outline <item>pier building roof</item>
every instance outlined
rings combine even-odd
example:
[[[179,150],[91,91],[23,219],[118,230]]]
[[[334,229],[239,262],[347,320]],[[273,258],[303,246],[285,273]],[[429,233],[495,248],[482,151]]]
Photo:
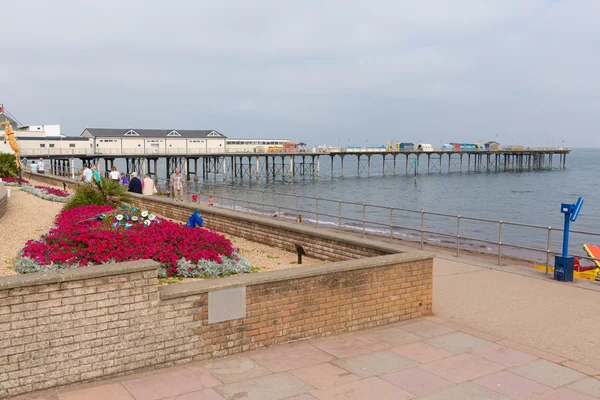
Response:
[[[165,129],[141,129],[129,128],[125,129],[101,128],[87,128],[82,132],[81,136],[90,137],[120,137],[161,138],[174,138],[178,137],[185,138],[226,138],[226,136],[215,130],[187,130]]]

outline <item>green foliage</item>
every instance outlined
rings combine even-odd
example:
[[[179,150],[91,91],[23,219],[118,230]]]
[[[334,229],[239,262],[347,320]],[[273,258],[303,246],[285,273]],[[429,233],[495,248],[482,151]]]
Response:
[[[6,153],[0,153],[0,177],[18,177],[18,172],[16,164],[16,159],[14,154]]]
[[[109,205],[116,208],[120,206],[125,202],[129,202],[129,200],[126,196],[127,191],[127,187],[114,180],[101,177],[100,182],[84,183],[77,186],[75,192],[66,205],[65,209],[70,209],[78,206],[89,205]]]
[[[199,261],[196,263],[189,261],[184,258],[178,261],[177,266],[177,275],[186,278],[213,278],[238,274],[243,274],[252,272],[252,268],[251,264],[247,259],[236,253],[231,256],[223,257],[222,262],[218,263],[214,261],[204,260]]]

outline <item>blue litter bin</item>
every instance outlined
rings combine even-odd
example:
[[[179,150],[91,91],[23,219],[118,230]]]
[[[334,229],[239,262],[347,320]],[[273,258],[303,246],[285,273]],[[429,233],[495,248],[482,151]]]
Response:
[[[574,261],[574,257],[570,257],[556,256],[555,258],[554,273],[554,280],[566,282],[570,282],[573,281]]]

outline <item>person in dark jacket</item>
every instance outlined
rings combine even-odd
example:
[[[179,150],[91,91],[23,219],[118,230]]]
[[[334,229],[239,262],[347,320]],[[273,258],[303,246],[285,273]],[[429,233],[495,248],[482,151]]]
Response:
[[[141,180],[137,177],[137,173],[136,172],[132,172],[131,176],[132,178],[129,183],[129,187],[127,191],[135,193],[142,194],[142,184]]]

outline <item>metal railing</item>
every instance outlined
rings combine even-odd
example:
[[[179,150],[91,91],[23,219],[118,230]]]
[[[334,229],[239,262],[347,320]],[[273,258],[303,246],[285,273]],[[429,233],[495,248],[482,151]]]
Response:
[[[384,238],[390,242],[399,239],[415,242],[422,250],[427,245],[438,245],[436,241],[441,237],[445,242],[444,247],[455,252],[458,258],[463,252],[480,253],[495,257],[497,264],[502,265],[503,258],[524,259],[510,250],[517,250],[532,253],[542,254],[547,273],[553,261],[551,257],[561,253],[553,249],[559,248],[563,229],[546,226],[418,210],[347,201],[223,185],[205,185],[189,181],[184,181],[184,195],[187,201],[192,202],[192,195],[198,196],[198,201],[206,204],[209,195],[213,197],[214,206],[258,215],[288,218],[294,220],[301,216],[303,223],[311,223],[317,228],[325,227],[358,233],[364,236]],[[529,235],[531,244],[522,244],[515,234],[514,229],[530,230],[536,233]],[[576,230],[570,230],[571,235],[579,235],[590,238],[592,242],[600,242],[600,233]],[[163,179],[155,179],[157,189],[163,194],[168,193],[170,189],[170,181]],[[478,245],[495,246],[487,252],[477,250]],[[593,261],[600,260],[576,253],[577,258]],[[69,176],[71,172],[64,171],[64,176]],[[107,171],[100,171],[104,176]]]

